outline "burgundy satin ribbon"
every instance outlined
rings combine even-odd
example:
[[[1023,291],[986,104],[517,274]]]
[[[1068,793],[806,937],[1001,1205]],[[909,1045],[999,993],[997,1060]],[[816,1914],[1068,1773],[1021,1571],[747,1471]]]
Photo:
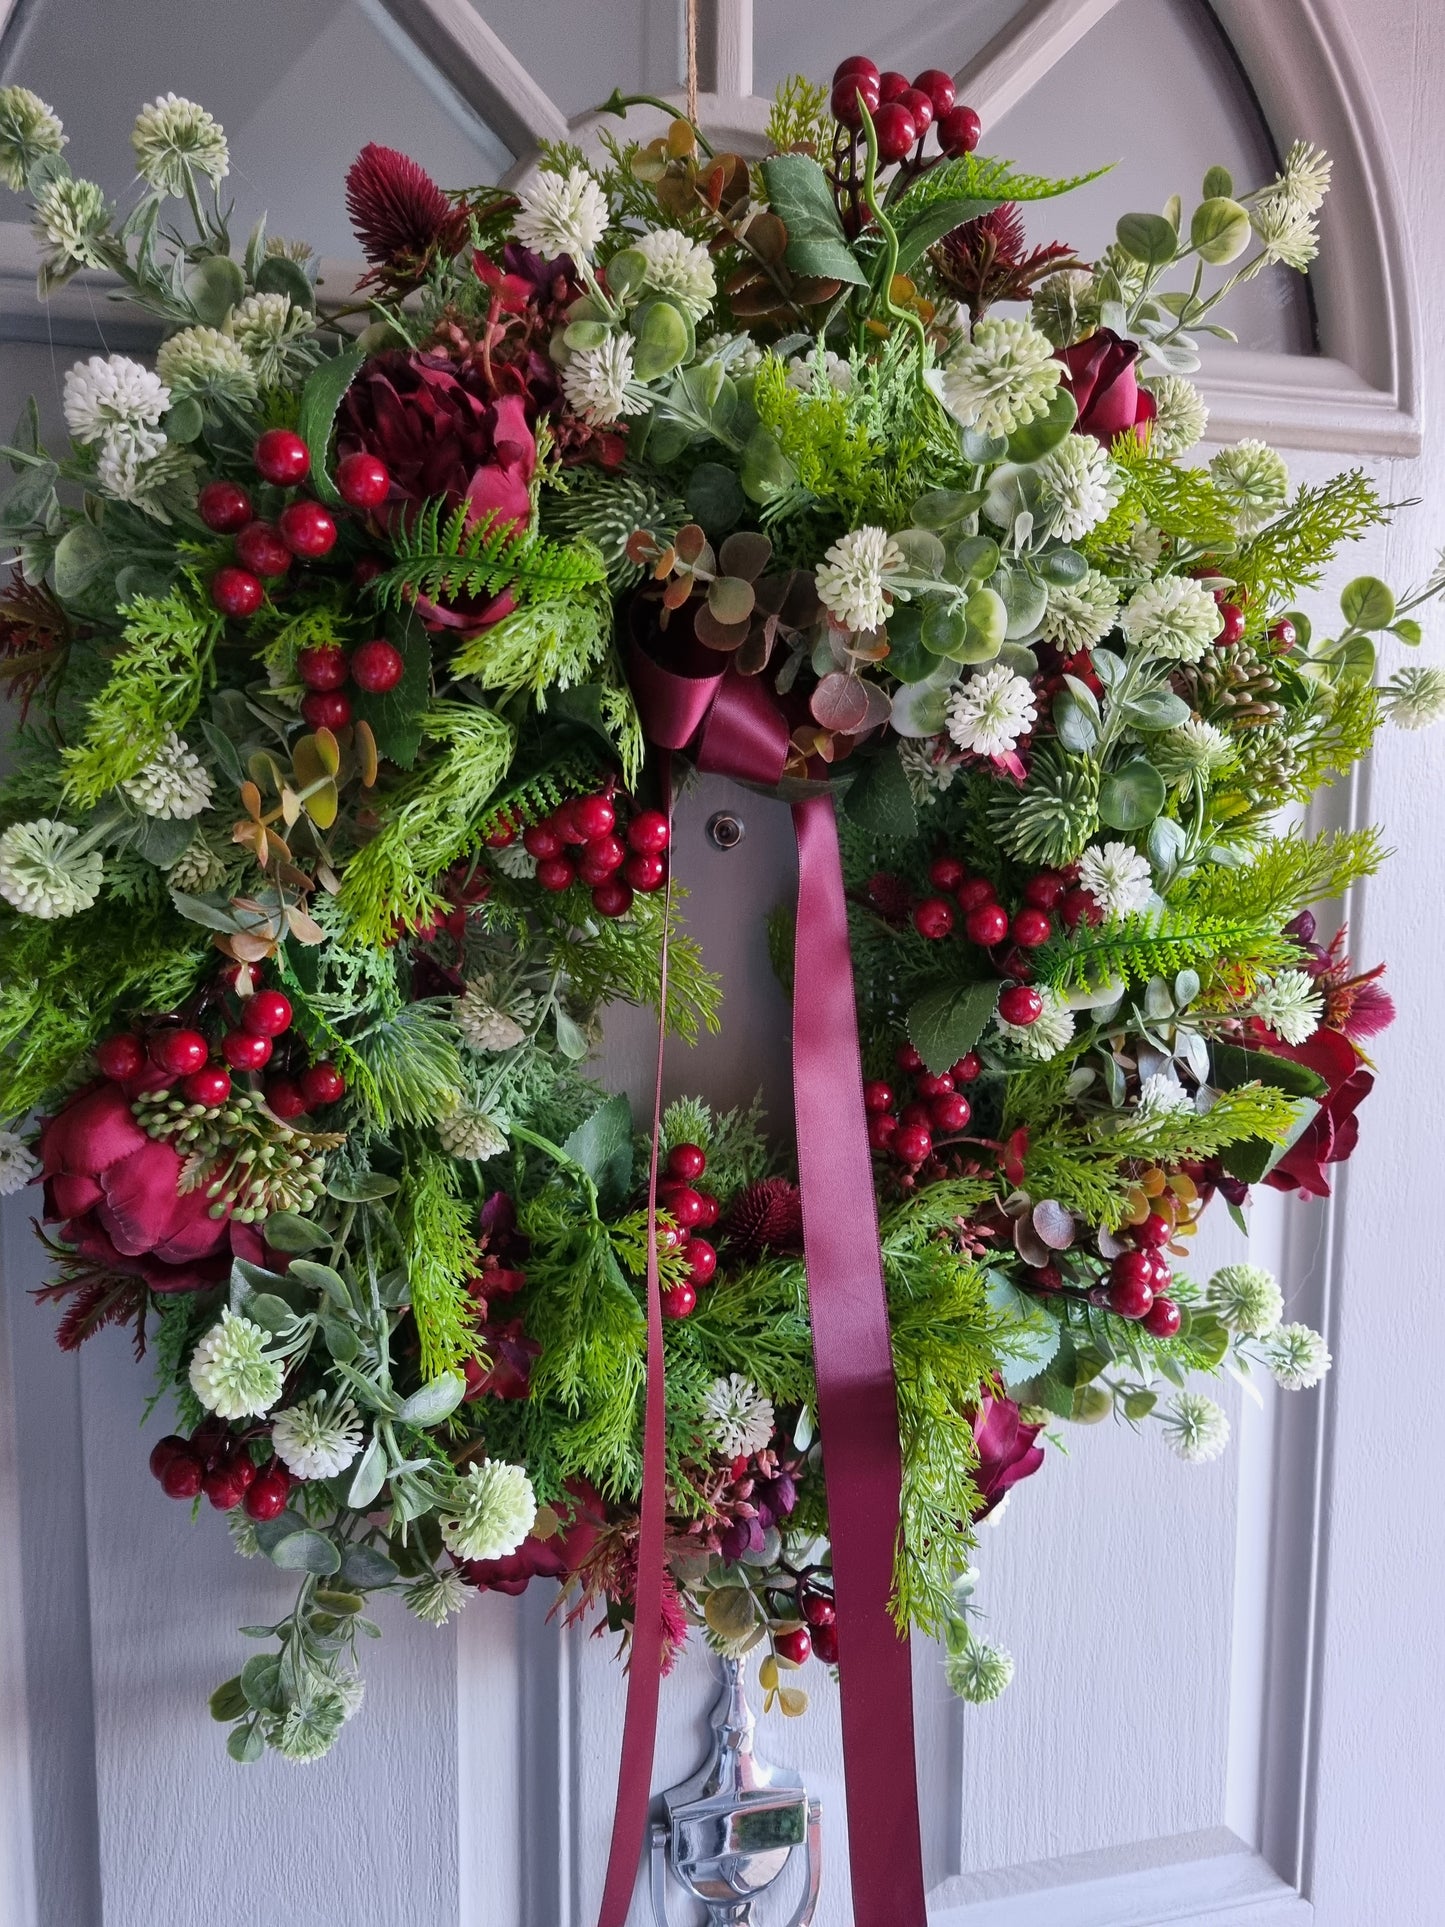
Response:
[[[830,796],[822,793],[792,806],[799,857],[793,1032],[796,1128],[819,1421],[823,1437],[840,1645],[841,1706],[855,1927],[926,1927],[913,1738],[911,1665],[907,1636],[896,1633],[888,1608],[900,1512],[901,1465],[890,1340],[862,1086],[853,977],[836,825]],[[628,671],[647,735],[668,752],[691,745],[699,768],[769,788],[778,786],[788,752],[789,726],[762,680],[713,670],[716,657],[697,660],[694,673],[660,666],[634,645]],[[600,1927],[623,1927],[647,1809],[658,1692],[637,1687],[641,1646],[635,1633],[622,1770]],[[649,1583],[662,1584],[661,1391],[657,1389],[656,1493],[650,1493],[654,1391],[650,1350],[637,1613],[642,1622],[644,1556]]]

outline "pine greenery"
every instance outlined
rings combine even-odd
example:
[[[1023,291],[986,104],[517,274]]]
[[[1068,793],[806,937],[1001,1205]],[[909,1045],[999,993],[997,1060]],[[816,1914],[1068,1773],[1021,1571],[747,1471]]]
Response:
[[[613,619],[610,596],[605,585],[591,585],[576,594],[525,603],[510,615],[460,646],[451,662],[452,675],[471,678],[481,689],[505,698],[525,692],[541,711],[546,709],[548,690],[565,690],[581,683],[606,655],[612,641]]]
[[[1356,882],[1375,871],[1386,856],[1375,828],[1309,837],[1293,832],[1263,846],[1249,863],[1236,867],[1213,864],[1197,869],[1175,889],[1174,900],[1192,917],[1241,918],[1257,924],[1282,923],[1307,905],[1341,897]]]
[[[460,1196],[460,1176],[455,1162],[429,1149],[413,1149],[408,1152],[394,1214],[403,1243],[411,1307],[420,1349],[420,1371],[423,1381],[460,1368],[464,1360],[478,1353],[466,1283],[480,1268],[480,1253],[475,1234],[475,1203]]]

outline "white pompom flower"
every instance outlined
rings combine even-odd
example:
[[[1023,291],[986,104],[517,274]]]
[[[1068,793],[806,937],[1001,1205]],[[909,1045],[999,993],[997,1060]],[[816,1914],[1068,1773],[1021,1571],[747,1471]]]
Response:
[[[18,85],[0,88],[0,181],[17,193],[24,189],[29,171],[42,157],[58,154],[67,142],[60,119],[49,105],[29,89]]]
[[[172,393],[158,374],[128,357],[114,354],[107,356],[94,355],[72,365],[66,374],[63,390],[63,412],[72,438],[79,444],[129,449],[137,460],[147,460],[161,453],[166,440],[158,425],[171,405]]]
[[[56,820],[42,818],[9,826],[0,837],[0,896],[21,912],[47,921],[65,918],[92,907],[103,881],[103,860],[99,850],[77,850],[81,831]]]
[[[205,108],[170,91],[142,108],[132,129],[131,142],[139,174],[153,189],[176,198],[185,195],[196,174],[205,178],[215,187],[229,173],[229,151],[223,128]]]
[[[1261,1338],[1274,1331],[1281,1322],[1284,1306],[1281,1289],[1274,1275],[1264,1267],[1245,1262],[1220,1267],[1210,1278],[1207,1289],[1208,1304],[1230,1330],[1249,1337]]]
[[[1070,435],[1035,464],[1035,471],[1043,486],[1045,511],[1051,518],[1052,532],[1064,542],[1076,542],[1104,521],[1123,493],[1123,479],[1105,448],[1093,436]]]
[[[1161,1415],[1166,1442],[1178,1457],[1189,1463],[1206,1463],[1218,1458],[1227,1447],[1231,1433],[1229,1418],[1216,1402],[1200,1394],[1181,1392],[1168,1402]]]
[[[610,221],[607,198],[600,184],[588,170],[576,164],[564,175],[544,168],[519,195],[521,205],[514,220],[514,237],[518,242],[549,260],[567,253],[580,265],[593,260]]]
[[[741,1374],[734,1373],[714,1381],[703,1400],[702,1413],[707,1430],[718,1451],[728,1459],[749,1456],[764,1449],[771,1440],[775,1425],[775,1412],[771,1400],[760,1392],[752,1381]]]
[[[174,731],[170,731],[161,749],[136,775],[123,781],[121,787],[125,795],[148,817],[165,820],[186,820],[203,813],[211,804],[213,793],[212,777],[200,760]]]
[[[1247,536],[1256,532],[1280,513],[1288,500],[1289,478],[1286,462],[1274,449],[1258,439],[1247,439],[1221,451],[1210,461],[1210,474],[1216,488],[1229,505],[1237,530]]]
[[[1412,732],[1431,727],[1445,719],[1445,669],[1431,664],[1402,668],[1384,685],[1380,692],[1387,717],[1396,726]]]
[[[701,319],[711,309],[717,290],[713,261],[705,246],[676,230],[655,228],[634,238],[629,245],[647,260],[646,288],[651,292],[671,300],[694,321]]]
[[[275,1414],[271,1422],[272,1445],[278,1457],[291,1473],[301,1480],[322,1480],[336,1476],[353,1462],[361,1448],[362,1424],[357,1409],[349,1397],[316,1394]]]
[[[1094,647],[1110,630],[1116,622],[1120,600],[1119,588],[1113,580],[1098,570],[1091,568],[1078,583],[1061,587],[1049,586],[1043,633],[1068,653]]]
[[[904,557],[900,548],[884,528],[866,525],[848,533],[830,546],[815,573],[815,587],[820,600],[840,627],[854,633],[872,632],[883,626],[891,609],[889,577],[903,570]]]
[[[12,1195],[23,1189],[40,1170],[39,1162],[19,1135],[11,1130],[0,1130],[0,1197]]]
[[[853,365],[844,357],[829,349],[824,349],[820,363],[817,350],[796,356],[787,363],[787,381],[789,386],[805,394],[834,392],[845,396],[853,391],[855,379]]]
[[[946,711],[946,724],[949,736],[960,749],[993,758],[1008,754],[1032,727],[1038,713],[1030,681],[1003,665],[995,665],[972,676],[949,695]]]
[[[988,316],[974,325],[971,338],[954,351],[940,372],[940,395],[946,409],[965,427],[972,427],[989,436],[1008,435],[1047,411],[1064,371],[1047,336],[1027,321]]]
[[[210,326],[194,326],[180,331],[161,344],[156,357],[157,373],[175,395],[208,395],[240,404],[254,399],[257,387],[256,373],[241,344],[230,335]]]
[[[283,1361],[269,1354],[270,1334],[258,1324],[226,1308],[219,1321],[200,1340],[191,1359],[188,1376],[192,1391],[205,1409],[226,1420],[259,1416],[270,1410],[280,1396],[284,1377]]]
[[[1166,375],[1146,382],[1144,386],[1155,401],[1156,414],[1148,429],[1151,453],[1167,456],[1179,455],[1194,447],[1203,436],[1208,422],[1208,409],[1197,387],[1184,376]]]
[[[1136,1103],[1135,1118],[1140,1121],[1149,1121],[1190,1111],[1194,1108],[1189,1094],[1175,1078],[1163,1072],[1156,1072],[1143,1079]]]
[[[1332,1358],[1323,1336],[1302,1322],[1277,1327],[1263,1342],[1261,1349],[1265,1364],[1277,1382],[1286,1390],[1309,1389],[1318,1384],[1331,1367]]]
[[[1117,919],[1147,908],[1153,893],[1152,876],[1148,860],[1130,845],[1119,840],[1111,840],[1102,845],[1093,845],[1085,851],[1080,861],[1078,884],[1099,906],[1106,918]]]
[[[1139,587],[1127,603],[1120,625],[1130,645],[1158,657],[1184,663],[1198,662],[1222,628],[1222,615],[1210,591],[1192,577],[1166,576]]]
[[[440,1517],[443,1542],[456,1557],[468,1560],[490,1560],[505,1557],[517,1550],[535,1523],[537,1509],[534,1491],[524,1467],[500,1461],[487,1460],[473,1466],[458,1480],[451,1509]]]
[[[979,1705],[991,1703],[1000,1697],[1014,1679],[1015,1664],[1012,1655],[1006,1650],[970,1636],[962,1651],[949,1654],[945,1662],[946,1677],[952,1691],[967,1702]]]
[[[562,371],[562,383],[566,399],[576,414],[593,426],[607,426],[623,417],[644,411],[648,405],[646,396],[634,390],[634,364],[631,344],[623,334],[609,333],[600,344],[573,352]]]
[[[1312,977],[1302,970],[1285,970],[1259,982],[1250,1001],[1250,1010],[1288,1045],[1297,1046],[1314,1034],[1323,1018],[1324,1008],[1323,994]]]

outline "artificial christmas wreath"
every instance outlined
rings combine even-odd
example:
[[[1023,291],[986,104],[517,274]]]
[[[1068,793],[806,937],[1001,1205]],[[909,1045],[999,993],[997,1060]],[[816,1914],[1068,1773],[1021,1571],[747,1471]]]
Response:
[[[1393,1009],[1311,916],[1379,862],[1374,832],[1310,835],[1290,815],[1366,752],[1382,718],[1414,729],[1445,712],[1440,669],[1376,670],[1376,642],[1419,643],[1413,595],[1358,577],[1325,627],[1292,606],[1342,546],[1388,518],[1363,473],[1292,489],[1281,457],[1256,440],[1187,462],[1206,427],[1194,340],[1239,281],[1308,265],[1330,165],[1303,144],[1253,193],[1211,168],[1195,209],[1125,215],[1099,260],[1025,239],[1025,219],[1069,188],[977,154],[978,121],[938,71],[908,81],[861,59],[779,92],[762,160],[720,153],[683,117],[651,141],[548,148],[523,189],[447,193],[395,151],[364,147],[345,188],[368,274],[344,306],[319,303],[309,248],[258,229],[233,252],[224,132],[201,106],[165,95],[135,122],[139,197],[124,215],[65,165],[60,120],[23,87],[0,91],[0,175],[33,202],[44,292],[80,269],[107,270],[163,336],[153,364],[94,354],[65,375],[66,453],[44,451],[32,406],[15,432],[2,519],[17,560],[0,608],[3,667],[23,719],[0,818],[0,1174],[8,1191],[41,1180],[62,1346],[125,1324],[177,1414],[149,1463],[166,1495],[223,1512],[239,1550],[300,1573],[297,1605],[211,1703],[236,1759],[324,1754],[361,1700],[355,1648],[382,1593],[440,1623],[476,1590],[560,1578],[572,1611],[660,1629],[664,1660],[695,1630],[730,1654],[763,1644],[769,1702],[801,1712],[800,1668],[847,1657],[852,1629],[830,1542],[853,1426],[828,1424],[809,1174],[757,1114],[674,1101],[653,1132],[587,1074],[607,1002],[654,1003],[683,1044],[725,1019],[668,869],[673,750],[797,805],[805,898],[770,933],[817,1076],[841,1062],[839,1142],[855,1123],[875,1225],[894,1509],[882,1521],[897,1620],[943,1638],[954,1688],[980,1702],[1006,1687],[1013,1662],[971,1628],[973,1526],[1047,1459],[1059,1428],[1115,1414],[1193,1461],[1223,1450],[1227,1418],[1193,1381],[1226,1368],[1311,1387],[1330,1358],[1251,1263],[1191,1278],[1188,1240],[1216,1193],[1240,1216],[1254,1184],[1323,1196],[1373,1078],[1363,1048]],[[843,887],[826,890],[835,803]],[[652,1576],[643,1462],[654,1445]]]

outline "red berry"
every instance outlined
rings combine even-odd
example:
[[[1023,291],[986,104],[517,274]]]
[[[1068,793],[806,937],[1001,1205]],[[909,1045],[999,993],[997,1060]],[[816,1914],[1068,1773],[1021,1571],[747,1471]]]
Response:
[[[859,55],[847,57],[839,62],[833,73],[832,80],[835,85],[847,77],[866,78],[876,87],[881,81],[880,71],[875,62],[866,56]]]
[[[1149,1312],[1154,1302],[1153,1284],[1139,1280],[1112,1277],[1107,1292],[1107,1304],[1118,1316],[1133,1320],[1143,1319]]]
[[[620,839],[612,835],[603,835],[587,843],[583,849],[579,869],[584,881],[594,884],[603,882],[624,864],[628,853]]]
[[[181,1085],[181,1093],[187,1103],[215,1107],[224,1103],[231,1091],[231,1077],[223,1065],[207,1065],[185,1077]]]
[[[204,524],[215,533],[234,534],[251,520],[253,512],[250,496],[244,488],[234,482],[218,479],[207,483],[201,488],[197,500],[198,511]]]
[[[860,103],[871,114],[877,111],[879,100],[877,81],[864,74],[847,76],[836,82],[831,92],[830,107],[834,118],[842,125],[856,131],[863,125]]]
[[[182,1500],[194,1499],[201,1491],[204,1477],[203,1467],[199,1459],[188,1451],[184,1455],[178,1454],[169,1459],[158,1475],[163,1489],[170,1498]]]
[[[915,1099],[905,1104],[900,1113],[900,1124],[905,1127],[922,1127],[926,1129],[931,1125],[931,1114],[928,1104],[921,1100]]]
[[[383,565],[381,559],[375,556],[367,555],[359,558],[353,567],[352,578],[355,585],[359,588],[364,587],[382,573]]]
[[[898,1067],[906,1073],[913,1075],[924,1069],[923,1060],[915,1047],[908,1041],[896,1048],[895,1059]]]
[[[952,908],[948,901],[941,897],[929,897],[923,899],[913,910],[913,922],[920,935],[931,941],[941,940],[949,935],[953,928],[954,916]]]
[[[696,1306],[697,1294],[695,1287],[689,1281],[682,1281],[661,1292],[661,1309],[663,1316],[672,1319],[681,1319],[689,1316]]]
[[[800,1596],[800,1609],[804,1618],[812,1628],[825,1627],[832,1628],[836,1622],[836,1607],[832,1594],[826,1591],[804,1588]]]
[[[981,134],[981,123],[976,111],[965,105],[955,105],[938,115],[936,123],[940,147],[946,156],[957,158],[972,151],[977,147]]]
[[[599,914],[614,919],[626,915],[633,903],[634,893],[631,887],[619,878],[614,876],[592,889],[592,903]]]
[[[985,903],[968,913],[965,919],[965,930],[970,941],[983,948],[990,948],[1001,942],[1008,935],[1009,923],[1008,915],[998,903]]]
[[[252,1520],[263,1521],[275,1518],[285,1509],[291,1482],[288,1474],[278,1465],[272,1464],[260,1470],[248,1486],[242,1502],[244,1511]]]
[[[297,672],[303,684],[310,690],[333,691],[343,686],[348,679],[350,671],[346,652],[338,644],[330,643],[300,650],[296,660]]]
[[[927,131],[934,121],[934,109],[932,101],[928,94],[915,86],[910,86],[898,98],[898,103],[905,108],[913,120],[920,139]]]
[[[960,909],[966,914],[974,910],[991,904],[994,900],[994,887],[986,878],[971,878],[966,880],[957,888],[956,895]]]
[[[241,1024],[245,1030],[261,1035],[274,1037],[283,1033],[290,1027],[293,1017],[292,1005],[284,993],[273,989],[261,989],[243,1002],[241,1012]]]
[[[175,1076],[186,1076],[203,1067],[209,1058],[210,1050],[206,1038],[198,1032],[190,1029],[172,1028],[156,1032],[151,1039],[149,1048],[152,1060],[163,1070]]]
[[[536,880],[540,887],[552,893],[559,893],[568,889],[576,880],[576,871],[571,861],[561,855],[540,860],[537,865]]]
[[[300,1076],[299,1087],[308,1108],[326,1107],[340,1100],[345,1094],[347,1087],[345,1079],[332,1063],[323,1059],[307,1067]]]
[[[894,1103],[894,1092],[886,1082],[879,1080],[866,1081],[863,1087],[863,1098],[866,1111],[870,1113],[880,1113],[892,1110]]]
[[[1151,1254],[1128,1249],[1113,1260],[1109,1275],[1109,1302],[1112,1308],[1119,1310],[1114,1297],[1116,1291],[1125,1299],[1131,1302],[1142,1294],[1147,1294],[1147,1299],[1138,1311],[1119,1311],[1122,1316],[1143,1317],[1153,1300],[1154,1263]]]
[[[1047,912],[1055,909],[1069,887],[1065,878],[1055,871],[1046,871],[1037,873],[1026,882],[1022,892],[1025,903]]]
[[[915,1166],[924,1162],[932,1152],[931,1132],[925,1125],[903,1124],[894,1135],[891,1148],[895,1156],[906,1165]]]
[[[1279,655],[1287,654],[1294,649],[1297,639],[1297,632],[1294,623],[1287,619],[1282,618],[1268,627],[1267,636],[1275,653]]]
[[[306,476],[310,467],[310,454],[306,443],[294,431],[283,428],[274,428],[264,432],[255,444],[254,459],[256,468],[266,481],[282,487],[294,486]]]
[[[643,810],[633,817],[627,828],[626,841],[633,851],[645,854],[659,854],[669,848],[671,833],[667,818],[661,811]]]
[[[145,1060],[145,1052],[139,1039],[132,1034],[122,1033],[106,1039],[97,1047],[95,1054],[98,1068],[103,1076],[119,1081],[134,1077],[141,1071]]]
[[[627,883],[636,891],[643,893],[652,893],[661,888],[666,880],[667,871],[665,858],[660,854],[635,850],[623,864],[623,875]]]
[[[227,617],[242,619],[254,615],[260,607],[264,597],[264,588],[258,577],[246,570],[228,565],[218,570],[211,580],[209,591],[214,606]]]
[[[713,1246],[705,1240],[695,1237],[689,1237],[681,1248],[681,1256],[689,1268],[690,1281],[695,1287],[706,1286],[712,1279],[717,1269],[717,1255]]]
[[[1027,985],[1009,985],[1000,994],[997,1008],[999,1017],[1006,1023],[1018,1026],[1026,1026],[1036,1022],[1043,1009],[1043,999],[1038,991]]]
[[[975,1081],[981,1073],[982,1066],[981,1060],[976,1052],[970,1051],[954,1063],[950,1068],[950,1074],[954,1081],[955,1085]]]
[[[954,895],[966,880],[966,871],[960,860],[955,857],[945,855],[935,859],[929,867],[929,881],[937,889]]]
[[[220,1047],[223,1056],[232,1069],[240,1071],[260,1070],[272,1056],[273,1045],[270,1037],[244,1030],[233,1030],[223,1036]]]
[[[1062,1275],[1056,1263],[1050,1261],[1042,1266],[1033,1268],[1024,1282],[1032,1289],[1052,1294],[1062,1289],[1063,1281]]]
[[[577,847],[584,845],[588,840],[586,833],[578,825],[575,814],[575,801],[569,798],[554,811],[551,821],[554,828],[565,844]]]
[[[1158,1248],[1168,1243],[1173,1234],[1173,1227],[1171,1221],[1158,1213],[1152,1212],[1142,1223],[1132,1227],[1132,1234],[1137,1244],[1146,1248]]]
[[[1152,1282],[1156,1291],[1168,1289],[1172,1283],[1172,1268],[1169,1258],[1162,1250],[1154,1249],[1146,1252],[1152,1264]]]
[[[488,848],[499,849],[508,847],[516,841],[518,834],[517,825],[507,818],[503,818],[498,825],[485,839],[485,843]]]
[[[707,1228],[717,1223],[720,1216],[720,1206],[716,1197],[707,1193],[699,1193],[704,1207],[702,1216],[699,1220],[699,1228]]]
[[[1245,631],[1245,617],[1243,609],[1233,602],[1224,602],[1218,606],[1222,625],[1215,639],[1216,646],[1232,647],[1242,639]]]
[[[261,519],[247,524],[236,536],[234,545],[237,562],[258,576],[277,577],[285,574],[292,562],[292,553],[276,528]]]
[[[920,1099],[929,1100],[952,1091],[954,1087],[951,1072],[933,1073],[926,1070],[917,1076],[915,1083],[915,1092]]]
[[[838,1661],[839,1653],[838,1630],[836,1624],[816,1624],[813,1629],[812,1639],[814,1655],[826,1665],[835,1665]]]
[[[1143,1321],[1145,1329],[1156,1338],[1167,1339],[1176,1336],[1181,1328],[1182,1316],[1179,1306],[1167,1297],[1156,1296]]]
[[[563,839],[549,819],[525,827],[522,833],[523,847],[539,861],[561,857],[564,847]]]
[[[870,1146],[877,1151],[885,1151],[890,1149],[899,1126],[899,1119],[890,1112],[870,1114],[867,1121],[867,1130]]]
[[[334,518],[321,503],[304,498],[288,506],[279,517],[280,533],[288,548],[296,555],[304,559],[319,559],[330,552],[337,540],[337,526]]]
[[[666,1168],[668,1176],[684,1184],[689,1184],[702,1175],[706,1168],[706,1155],[702,1148],[694,1143],[684,1142],[675,1145],[669,1150],[666,1160]]]
[[[1065,926],[1071,930],[1076,929],[1081,922],[1096,925],[1102,922],[1103,915],[1102,908],[1090,893],[1076,886],[1067,891],[1060,903],[1059,912]]]
[[[774,1635],[773,1640],[774,1651],[779,1658],[798,1666],[805,1664],[812,1655],[813,1641],[807,1628],[800,1626]]]
[[[1046,911],[1027,905],[1015,913],[1010,928],[1010,933],[1014,942],[1026,949],[1036,948],[1047,942],[1052,934],[1052,922]]]
[[[929,1108],[932,1129],[942,1133],[952,1133],[964,1130],[971,1119],[971,1106],[968,1099],[961,1093],[947,1092],[930,1101]]]
[[[928,69],[917,75],[913,82],[913,87],[929,96],[935,119],[940,118],[953,107],[956,97],[955,84],[950,74],[943,70]]]
[[[911,83],[907,76],[895,70],[884,70],[879,74],[878,85],[880,103],[898,102],[911,88]]]
[[[590,843],[609,836],[616,824],[616,810],[610,797],[604,794],[595,794],[577,799],[573,806],[573,818],[586,840]]]
[[[307,1108],[307,1102],[299,1086],[293,1079],[277,1077],[268,1081],[265,1087],[265,1101],[274,1116],[284,1121],[289,1121],[303,1114]]]
[[[342,458],[336,468],[336,486],[341,497],[351,508],[372,509],[384,502],[389,491],[390,477],[386,466],[379,458],[364,452],[356,452]]]
[[[685,1230],[689,1230],[700,1223],[704,1211],[700,1194],[688,1184],[673,1184],[666,1187],[663,1197],[663,1205],[674,1222]]]
[[[912,149],[918,138],[918,130],[912,116],[902,104],[896,101],[880,105],[874,117],[874,124],[880,160],[886,163],[902,160]]]
[[[352,720],[352,710],[350,700],[343,691],[312,690],[302,701],[300,707],[303,718],[314,729],[326,728],[333,731],[343,728]]]
[[[158,1440],[151,1450],[148,1460],[149,1470],[156,1479],[160,1479],[167,1464],[178,1457],[191,1455],[188,1440],[178,1435],[169,1435]]]
[[[394,688],[402,679],[405,669],[404,659],[399,651],[386,639],[376,638],[363,643],[353,654],[350,665],[351,676],[357,687],[370,694],[382,694]]]
[[[203,1476],[203,1489],[212,1506],[217,1510],[230,1511],[240,1504],[248,1487],[231,1466],[216,1466]]]

